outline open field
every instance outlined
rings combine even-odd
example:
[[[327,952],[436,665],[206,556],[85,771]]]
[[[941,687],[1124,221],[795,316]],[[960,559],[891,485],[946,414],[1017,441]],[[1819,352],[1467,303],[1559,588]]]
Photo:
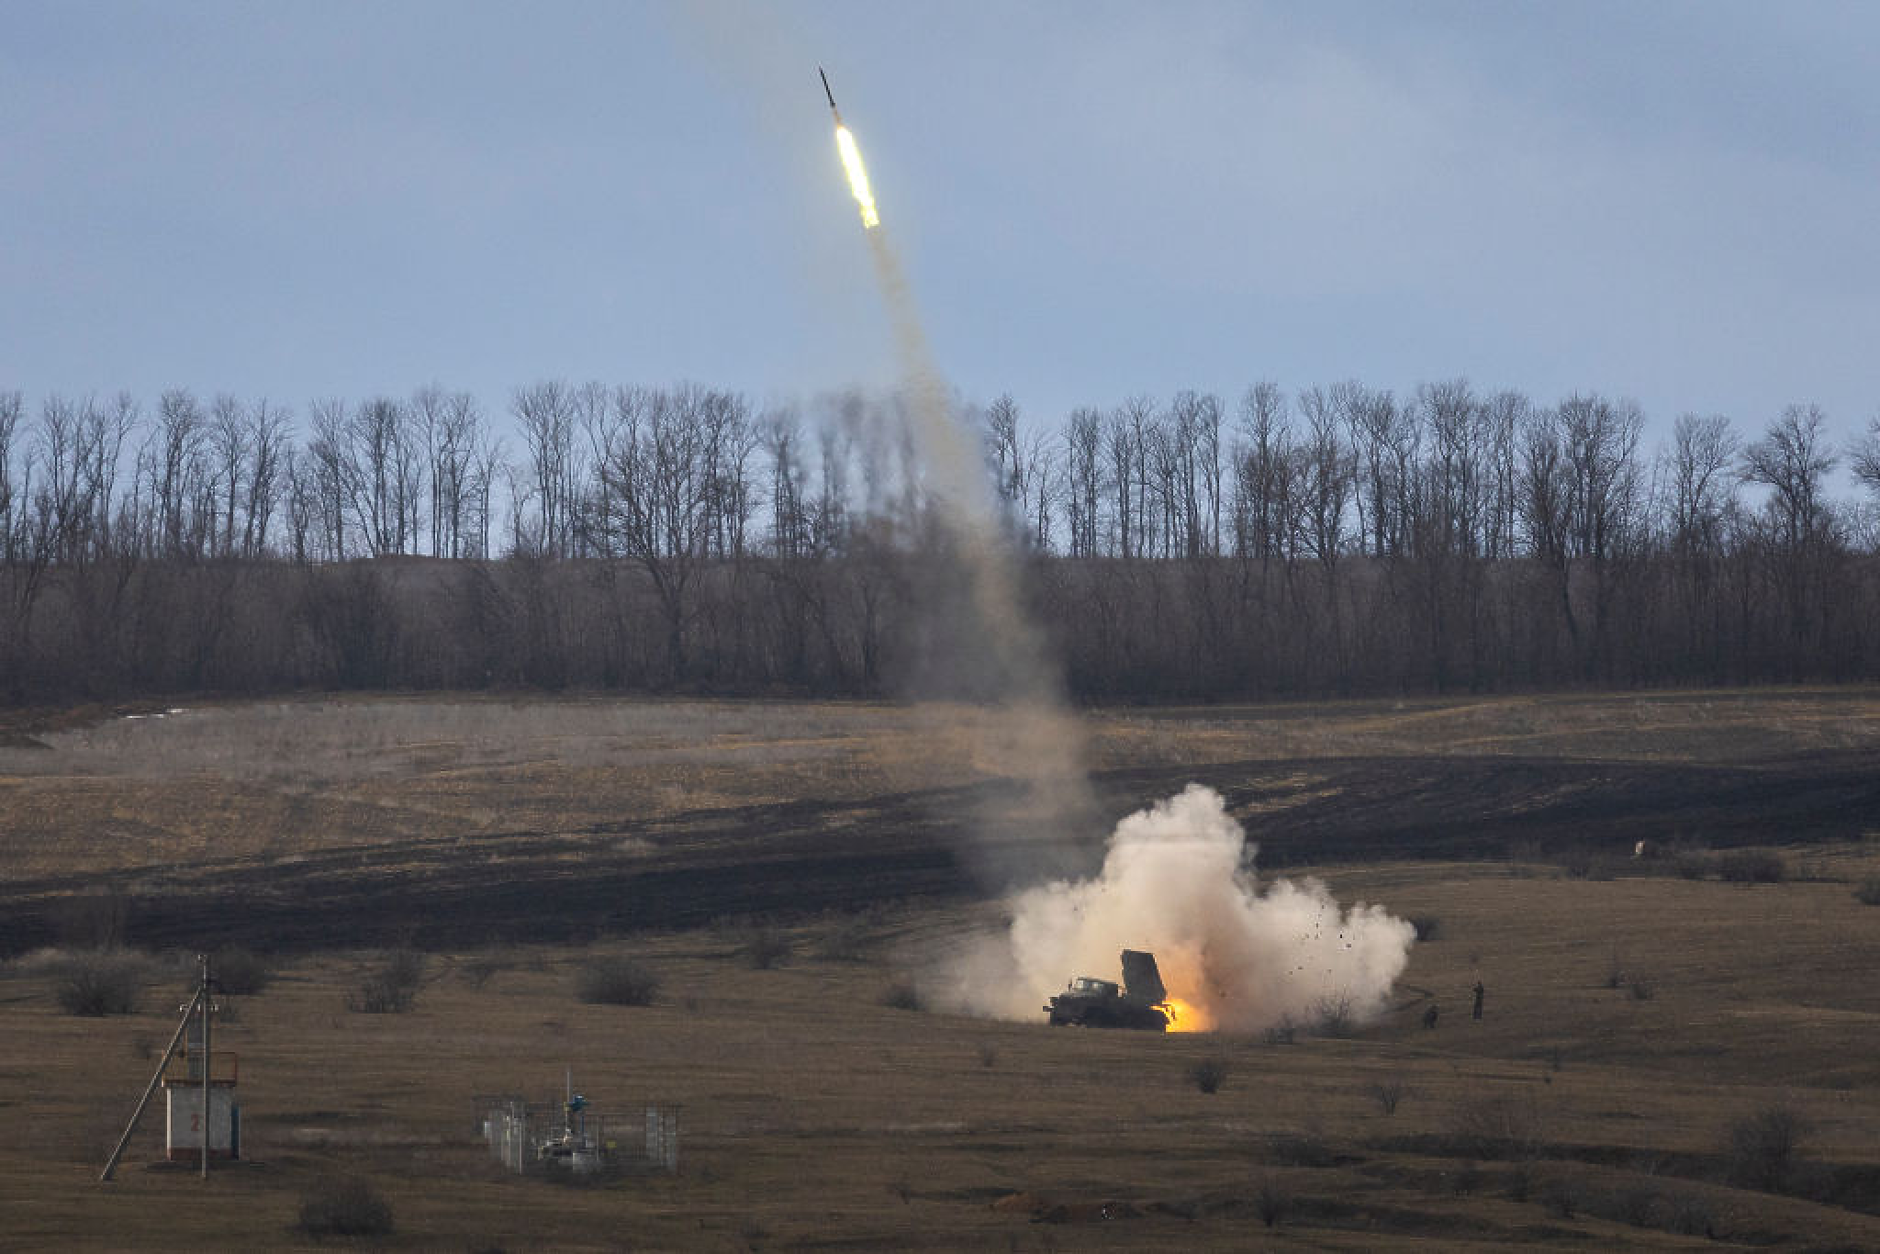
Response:
[[[999,914],[977,877],[969,828],[1005,795],[996,735],[967,711],[848,705],[393,700],[242,706],[139,719],[16,721],[0,754],[0,936],[18,956],[0,970],[0,1104],[14,1133],[0,1153],[0,1247],[276,1248],[310,1243],[292,1229],[301,1199],[333,1176],[370,1176],[395,1211],[397,1233],[374,1244],[401,1249],[824,1248],[1700,1248],[1728,1244],[1880,1249],[1879,909],[1854,894],[1880,871],[1880,693],[1841,690],[1100,712],[1086,716],[1099,801],[1114,816],[1196,778],[1219,786],[1272,861],[1429,925],[1383,1021],[1342,1035],[1244,1038],[1065,1031],[889,1006],[884,995]],[[57,957],[26,949],[76,939],[115,887],[132,943],[158,949],[230,941],[278,951],[275,983],[233,1003],[217,1044],[241,1052],[245,1163],[210,1178],[147,1170],[162,1140],[153,1114],[113,1184],[93,1182],[171,1027],[190,975],[175,959],[151,958],[140,1014],[84,1020],[56,1004]],[[632,1120],[648,1099],[682,1108],[681,1171],[576,1188],[504,1174],[474,1136],[476,1094],[556,1092],[566,1065],[600,1110]],[[345,1006],[386,942],[431,949],[412,1012],[357,1015]],[[584,1005],[574,993],[583,962],[624,954],[660,978],[651,1006]],[[1774,1111],[1795,1116],[1799,1150],[1781,1164],[1731,1141],[1732,1124]],[[1727,884],[1700,851],[1752,844],[1782,859],[1781,883]],[[736,916],[768,913],[791,953],[769,970],[743,959]],[[1189,1072],[1204,1059],[1225,1064],[1219,1092],[1201,1093]],[[1677,847],[1685,861],[1628,858],[1639,838]],[[1467,989],[1488,987],[1486,1018],[1470,1022]]]
[[[1249,828],[1266,868],[1407,857],[1476,858],[1630,852],[1639,839],[1720,847],[1783,840],[1857,839],[1880,820],[1880,693],[1862,689],[1100,711],[1084,717],[1097,811],[1086,832],[1044,835],[1008,821],[1012,730],[996,715],[972,708],[809,703],[538,701],[414,698],[264,703],[54,726],[18,719],[0,753],[0,804],[6,816],[0,954],[59,941],[64,903],[76,894],[129,893],[143,944],[285,948],[413,940],[430,946],[582,937],[610,931],[697,926],[721,915],[851,907],[864,900],[976,898],[1006,885],[1006,868],[1048,858],[1056,871],[1086,871],[1114,819],[1195,779],[1217,788]],[[1033,840],[1038,858],[1012,853]],[[1004,832],[992,850],[979,833]]]

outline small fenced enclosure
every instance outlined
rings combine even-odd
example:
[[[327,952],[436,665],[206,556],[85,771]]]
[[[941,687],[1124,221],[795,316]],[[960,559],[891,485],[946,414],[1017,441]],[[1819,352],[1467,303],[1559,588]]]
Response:
[[[651,1102],[630,1106],[618,1114],[603,1113],[581,1095],[570,1093],[565,1098],[534,1102],[513,1094],[475,1098],[476,1130],[488,1145],[491,1157],[517,1173],[585,1177],[678,1171],[680,1108]]]

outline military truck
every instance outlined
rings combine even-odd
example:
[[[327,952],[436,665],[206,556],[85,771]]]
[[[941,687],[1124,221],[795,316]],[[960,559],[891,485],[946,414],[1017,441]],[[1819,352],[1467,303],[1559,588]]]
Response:
[[[1166,1031],[1171,1017],[1165,1002],[1167,995],[1152,953],[1125,950],[1120,953],[1124,982],[1120,988],[1115,982],[1084,976],[1073,980],[1064,992],[1052,997],[1044,1009],[1052,1026],[1083,1026]]]

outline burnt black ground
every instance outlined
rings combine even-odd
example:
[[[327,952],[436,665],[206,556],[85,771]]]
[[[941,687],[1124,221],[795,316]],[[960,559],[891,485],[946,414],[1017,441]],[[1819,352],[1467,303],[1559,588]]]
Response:
[[[722,919],[855,910],[896,900],[959,900],[983,897],[1009,886],[982,882],[968,817],[998,800],[990,786],[712,810],[549,833],[525,831],[334,848],[275,861],[180,863],[117,877],[61,877],[0,884],[0,954],[59,942],[75,896],[109,891],[127,896],[130,942],[152,948],[242,945],[271,952],[403,943],[438,949],[517,941],[578,941],[609,934],[694,927]],[[1812,755],[1749,765],[1607,763],[1530,757],[1399,757],[1267,760],[1110,772],[1095,780],[1103,806],[1116,818],[1198,781],[1218,789],[1247,821],[1263,870],[1363,861],[1505,859],[1516,846],[1528,856],[1627,855],[1640,839],[1715,848],[1850,839],[1880,823],[1880,755],[1862,751]],[[1093,871],[1101,859],[1104,832],[1093,832],[1070,857]]]

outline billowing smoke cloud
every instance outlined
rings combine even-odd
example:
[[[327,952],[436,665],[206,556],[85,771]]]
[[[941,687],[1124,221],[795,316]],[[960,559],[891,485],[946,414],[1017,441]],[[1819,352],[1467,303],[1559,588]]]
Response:
[[[1358,1023],[1378,1015],[1407,960],[1414,933],[1410,924],[1362,902],[1342,909],[1318,880],[1257,882],[1245,833],[1214,790],[1193,784],[1176,796],[1121,820],[1111,836],[1100,872],[1093,879],[1056,881],[1021,891],[1007,900],[1012,922],[1006,935],[982,937],[943,973],[941,986],[931,990],[936,1002],[991,1017],[1038,1020],[1043,999],[1079,974],[1117,979],[1121,949],[1153,950],[1172,1001],[1179,1003],[1177,1029],[1255,1031],[1286,1021],[1310,1023],[1336,1013]]]

